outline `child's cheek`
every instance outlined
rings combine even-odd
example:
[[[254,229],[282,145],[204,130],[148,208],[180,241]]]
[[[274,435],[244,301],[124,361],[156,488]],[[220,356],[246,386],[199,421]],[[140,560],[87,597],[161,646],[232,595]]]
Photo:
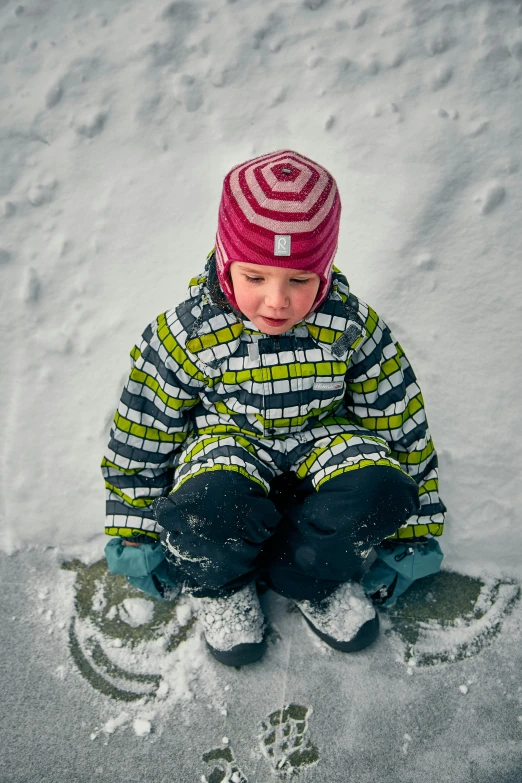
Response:
[[[247,315],[252,315],[255,310],[256,304],[256,293],[250,290],[245,285],[239,285],[235,291],[236,300],[242,312],[243,312]]]
[[[299,309],[300,314],[308,314],[312,308],[313,304],[315,300],[316,295],[316,291],[308,288],[300,292],[300,296],[296,299],[297,309]]]

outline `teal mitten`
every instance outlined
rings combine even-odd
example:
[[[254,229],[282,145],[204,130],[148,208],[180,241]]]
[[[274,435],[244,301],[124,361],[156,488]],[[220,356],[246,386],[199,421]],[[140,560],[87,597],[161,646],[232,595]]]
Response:
[[[440,569],[443,554],[437,541],[433,538],[416,540],[387,540],[375,548],[377,557],[361,580],[362,585],[366,593],[372,600],[376,604],[386,607],[392,606],[401,595],[418,579],[437,573]]]
[[[151,596],[160,600],[166,600],[166,589],[170,588],[169,593],[169,599],[173,599],[172,590],[180,586],[173,581],[170,571],[165,560],[163,550],[160,542],[146,543],[136,546],[125,546],[120,538],[111,538],[105,547],[105,554],[109,570],[112,574],[121,574],[125,575],[130,584]]]

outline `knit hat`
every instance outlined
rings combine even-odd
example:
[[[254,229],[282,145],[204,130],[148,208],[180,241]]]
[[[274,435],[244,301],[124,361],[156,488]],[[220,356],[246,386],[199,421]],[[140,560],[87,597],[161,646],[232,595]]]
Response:
[[[290,150],[283,150],[255,158],[233,168],[225,177],[219,211],[215,248],[217,273],[221,287],[230,303],[238,310],[229,273],[232,261],[241,261],[264,265],[288,268],[317,273],[321,279],[313,310],[317,309],[327,296],[330,286],[333,262],[337,248],[341,208],[340,198],[335,180],[327,170],[310,159]]]

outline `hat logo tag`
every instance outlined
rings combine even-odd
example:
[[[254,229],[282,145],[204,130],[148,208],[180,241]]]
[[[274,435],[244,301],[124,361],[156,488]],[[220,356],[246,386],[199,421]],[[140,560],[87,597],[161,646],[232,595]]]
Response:
[[[274,235],[274,256],[291,256],[291,235]]]

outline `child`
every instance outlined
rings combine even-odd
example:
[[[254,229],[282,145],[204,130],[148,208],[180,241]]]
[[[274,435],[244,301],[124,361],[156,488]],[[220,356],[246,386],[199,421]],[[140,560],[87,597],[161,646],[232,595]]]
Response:
[[[255,585],[260,576],[278,593],[294,601],[313,631],[335,649],[348,652],[364,648],[378,636],[378,617],[360,582],[365,559],[383,539],[410,539],[442,533],[445,508],[438,495],[437,458],[427,425],[421,392],[403,349],[377,314],[350,292],[345,276],[333,266],[342,208],[335,180],[322,166],[299,154],[287,150],[261,156],[235,167],[225,178],[219,213],[215,247],[208,256],[205,272],[190,281],[190,297],[149,325],[132,353],[132,369],[115,416],[108,450],[102,464],[108,492],[106,533],[117,538],[105,549],[111,569],[135,578],[135,584],[161,591],[177,583],[199,600],[201,618],[209,650],[222,664],[239,665],[260,659],[265,647],[265,623]]]

